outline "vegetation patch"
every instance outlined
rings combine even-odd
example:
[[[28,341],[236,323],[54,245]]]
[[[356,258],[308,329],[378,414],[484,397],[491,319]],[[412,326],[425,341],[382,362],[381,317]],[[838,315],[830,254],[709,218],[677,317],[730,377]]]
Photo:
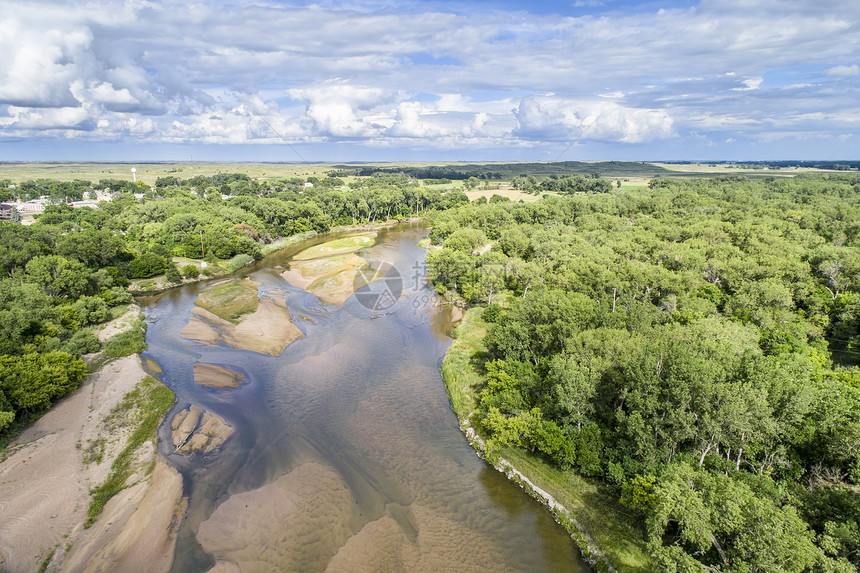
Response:
[[[431,241],[441,247],[426,253],[430,281],[447,296],[454,292],[473,305],[487,305],[482,349],[442,366],[447,378],[465,380],[451,391],[453,404],[485,440],[488,459],[511,458],[535,486],[553,489],[618,567],[627,570],[650,566],[669,571],[857,571],[860,566],[860,452],[852,445],[860,430],[860,369],[860,234],[855,223],[860,214],[860,178],[852,173],[752,180],[738,175],[715,178],[655,179],[635,193],[590,176],[548,177],[533,187],[559,194],[528,205],[491,201],[447,210],[434,217]],[[469,365],[484,377],[476,382],[458,372]],[[489,241],[491,250],[475,248]],[[528,176],[517,184],[534,184]]]
[[[259,305],[258,289],[259,284],[247,279],[232,282],[209,289],[198,296],[195,304],[225,320],[238,324],[239,319],[242,315],[255,312]]]
[[[106,341],[104,347],[104,351],[105,355],[111,358],[117,358],[134,354],[138,354],[146,349],[145,334],[146,330],[145,323],[139,320],[133,324],[131,329],[118,333]]]
[[[652,569],[643,538],[643,530],[614,497],[609,489],[570,471],[564,471],[517,448],[503,447],[489,453],[488,461],[503,457],[532,482],[548,493],[572,515],[575,522],[556,516],[557,521],[569,531],[585,557],[592,561],[597,557],[586,555],[592,550],[578,529],[584,529],[597,545],[611,564],[621,571],[646,572]],[[455,337],[442,363],[441,372],[453,410],[464,425],[471,426],[471,419],[477,408],[480,390],[487,384],[482,365],[486,360],[487,349],[483,341],[489,325],[481,316],[486,309],[475,307],[468,310],[455,330]],[[481,447],[477,442],[472,444],[480,453]]]
[[[88,528],[95,522],[109,500],[127,486],[126,482],[136,469],[132,465],[135,453],[147,440],[154,439],[159,423],[167,411],[173,406],[175,398],[171,390],[152,377],[146,376],[133,391],[128,394],[112,413],[111,418],[115,420],[122,419],[124,424],[130,424],[134,428],[126,445],[113,462],[109,476],[103,484],[91,490],[92,500],[88,508],[84,527]]]
[[[375,240],[376,233],[365,234],[341,238],[323,243],[304,250],[294,256],[292,260],[304,260],[350,253],[373,245]]]

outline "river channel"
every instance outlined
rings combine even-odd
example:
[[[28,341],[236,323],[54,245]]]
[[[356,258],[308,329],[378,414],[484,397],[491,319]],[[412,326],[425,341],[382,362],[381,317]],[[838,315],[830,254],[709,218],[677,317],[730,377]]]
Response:
[[[338,308],[288,283],[281,275],[295,253],[332,237],[317,238],[272,255],[238,274],[258,283],[260,296],[278,292],[303,335],[277,356],[219,345],[207,346],[180,336],[206,283],[191,284],[142,300],[149,325],[146,356],[157,360],[163,371],[161,378],[176,394],[177,404],[159,431],[161,455],[183,475],[188,504],[187,515],[177,534],[175,572],[241,571],[587,571],[571,539],[551,518],[548,511],[475,456],[456,424],[438,369],[450,342],[448,311],[432,304],[433,291],[425,284],[423,270],[424,250],[416,244],[427,232],[419,227],[401,227],[381,232],[362,256],[387,263],[385,282],[396,298],[373,308],[356,294]],[[220,447],[206,454],[173,452],[170,419],[191,404],[224,419],[234,432]],[[194,362],[225,366],[245,377],[237,389],[217,389],[195,384],[193,370]]]

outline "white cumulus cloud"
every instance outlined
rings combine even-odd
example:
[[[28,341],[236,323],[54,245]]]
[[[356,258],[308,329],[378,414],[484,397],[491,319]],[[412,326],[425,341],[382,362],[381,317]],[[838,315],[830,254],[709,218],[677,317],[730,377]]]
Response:
[[[644,109],[628,107],[613,101],[579,101],[539,98],[529,96],[522,99],[515,113],[517,124],[514,134],[527,139],[585,141],[589,140],[628,143],[641,143],[670,137],[675,134],[673,118],[663,109]]]

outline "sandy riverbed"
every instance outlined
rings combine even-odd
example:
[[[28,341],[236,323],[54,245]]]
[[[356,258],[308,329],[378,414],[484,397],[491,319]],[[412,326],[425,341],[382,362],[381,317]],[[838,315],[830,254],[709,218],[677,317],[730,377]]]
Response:
[[[198,362],[193,365],[194,380],[196,384],[220,389],[227,388],[235,389],[244,378],[242,375],[226,367],[213,364],[203,363]]]
[[[341,306],[359,289],[385,275],[370,261],[355,252],[373,245],[376,233],[369,233],[362,235],[338,239],[308,248],[295,255],[289,265],[289,269],[281,273],[284,279],[293,285],[316,296],[325,303]]]
[[[217,345],[222,342],[234,348],[248,350],[278,356],[288,344],[303,336],[301,330],[292,323],[288,309],[270,299],[263,299],[253,313],[242,315],[237,325],[197,306],[193,309],[193,315],[181,334],[182,338],[189,339],[207,345]]]
[[[233,428],[218,416],[206,411],[195,405],[191,405],[175,415],[171,423],[172,439],[175,451],[185,454],[200,452],[204,454],[210,453],[220,447],[233,434]]]
[[[110,571],[127,570],[168,571],[173,558],[173,532],[182,515],[181,478],[177,472],[159,460],[154,442],[146,442],[137,452],[134,466],[141,469],[127,482],[133,484],[111,500],[96,523],[90,529],[83,529],[92,488],[103,483],[116,456],[124,448],[129,432],[120,426],[110,433],[105,430],[104,423],[118,403],[146,376],[138,354],[113,361],[94,374],[76,391],[61,401],[10,445],[8,453],[0,466],[0,568],[9,573],[35,571],[52,554],[47,571]],[[156,467],[151,474],[146,471],[154,462]],[[101,461],[93,459],[101,451]]]

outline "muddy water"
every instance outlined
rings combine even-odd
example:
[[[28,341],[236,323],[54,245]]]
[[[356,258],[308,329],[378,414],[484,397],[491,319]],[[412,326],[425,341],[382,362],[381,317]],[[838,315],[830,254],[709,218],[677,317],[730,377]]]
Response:
[[[437,369],[451,340],[445,335],[446,315],[429,301],[433,293],[424,286],[420,264],[425,252],[415,244],[424,234],[414,227],[381,233],[376,245],[362,252],[366,258],[389,262],[402,279],[402,293],[390,309],[381,300],[377,309],[368,309],[354,296],[339,308],[319,302],[316,298],[287,284],[278,273],[291,253],[280,253],[247,272],[260,286],[261,295],[272,290],[285,292],[287,305],[305,335],[276,357],[222,346],[204,346],[180,337],[202,285],[190,285],[144,301],[149,324],[147,355],[157,359],[164,371],[162,379],[177,393],[177,411],[193,403],[225,419],[236,431],[220,449],[204,456],[173,454],[166,423],[161,429],[161,453],[183,474],[189,501],[188,515],[179,532],[174,572],[219,570],[278,571],[585,571],[570,538],[550,518],[548,512],[474,455],[458,428]],[[194,361],[224,365],[244,375],[246,380],[236,390],[207,388],[193,383]]]

